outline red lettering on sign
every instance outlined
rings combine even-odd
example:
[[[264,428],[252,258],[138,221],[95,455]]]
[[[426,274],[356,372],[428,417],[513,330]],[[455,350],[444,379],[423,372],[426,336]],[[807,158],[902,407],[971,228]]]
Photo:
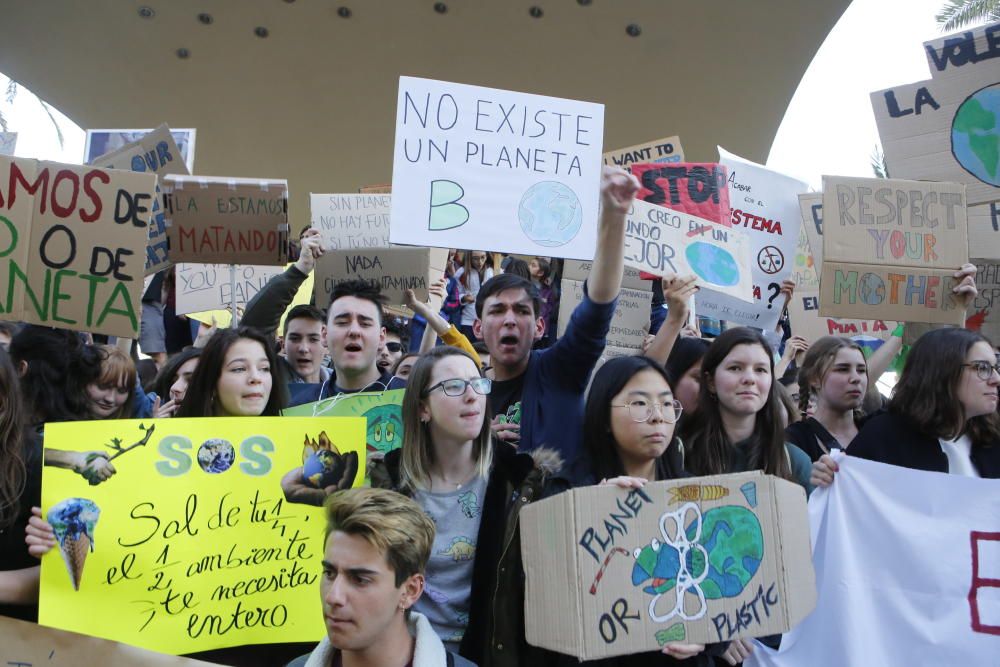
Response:
[[[980,588],[1000,588],[1000,579],[981,577],[979,573],[979,548],[981,542],[1000,542],[1000,532],[990,532],[972,531],[970,535],[972,556],[972,580],[968,597],[971,613],[971,625],[974,632],[996,635],[1000,635],[1000,625],[991,625],[981,622],[978,601],[978,593]],[[997,567],[997,563],[992,563],[993,568]]]

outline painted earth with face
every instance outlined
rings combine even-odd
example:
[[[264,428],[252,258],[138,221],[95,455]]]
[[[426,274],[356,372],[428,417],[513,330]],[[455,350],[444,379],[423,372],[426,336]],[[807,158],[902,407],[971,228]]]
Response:
[[[402,409],[400,405],[380,405],[369,409],[361,415],[367,419],[367,435],[366,440],[368,451],[386,453],[401,446],[403,437],[402,418]]]

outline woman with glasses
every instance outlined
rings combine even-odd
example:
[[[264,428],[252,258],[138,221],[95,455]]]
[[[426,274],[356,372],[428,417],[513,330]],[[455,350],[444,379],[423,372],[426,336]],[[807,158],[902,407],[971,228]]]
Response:
[[[548,482],[561,465],[558,455],[546,449],[521,454],[508,444],[492,441],[488,399],[492,385],[469,354],[455,347],[440,346],[421,356],[411,371],[402,405],[405,445],[372,464],[371,486],[394,489],[415,499],[435,522],[437,529],[431,558],[427,566],[425,592],[414,608],[428,618],[447,648],[479,664],[485,664],[484,656],[490,649],[512,656],[512,664],[541,664],[524,639],[524,592],[518,522],[520,507],[543,496]]]
[[[687,444],[685,468],[696,475],[713,475],[758,470],[799,483],[808,492],[812,491],[809,483],[810,459],[799,448],[786,443],[780,402],[775,388],[773,355],[768,344],[761,334],[752,329],[741,327],[727,330],[714,340],[702,359],[700,389],[697,412],[685,423],[682,436]]]
[[[920,337],[910,351],[886,412],[874,416],[867,421],[848,450],[849,455],[908,468],[985,478],[1000,478],[1000,419],[997,414],[1000,374],[995,351],[990,341],[978,333],[960,328],[933,330]],[[838,467],[830,456],[825,455],[813,464],[812,481],[817,487],[831,484]]]

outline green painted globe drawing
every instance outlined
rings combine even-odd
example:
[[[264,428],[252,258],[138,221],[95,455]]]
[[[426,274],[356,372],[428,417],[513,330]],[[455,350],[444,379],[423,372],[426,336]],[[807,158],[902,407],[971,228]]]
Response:
[[[872,273],[866,273],[861,275],[858,283],[858,295],[863,303],[867,305],[877,305],[883,302],[885,298],[885,285],[881,278],[877,275]]]
[[[693,271],[708,283],[723,286],[729,286],[738,285],[740,278],[740,271],[736,261],[730,253],[724,249],[702,241],[698,241],[689,245],[685,251],[685,256]]]
[[[522,231],[530,240],[543,246],[554,247],[565,245],[576,236],[582,225],[582,209],[578,198],[574,192],[562,183],[547,181],[543,181],[531,186],[522,197],[518,209],[518,217]]]
[[[963,168],[978,179],[990,185],[1000,187],[1000,82],[983,88],[969,96],[959,107],[953,120],[951,135],[953,155]]]

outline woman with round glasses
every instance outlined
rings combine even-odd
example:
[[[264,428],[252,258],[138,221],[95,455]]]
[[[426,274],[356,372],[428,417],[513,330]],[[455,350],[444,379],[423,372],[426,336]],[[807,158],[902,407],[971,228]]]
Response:
[[[544,449],[519,454],[511,445],[491,439],[488,396],[492,385],[466,351],[440,345],[421,357],[412,368],[403,401],[404,446],[372,464],[371,486],[394,489],[415,499],[438,527],[430,560],[427,566],[425,592],[414,608],[427,617],[448,649],[482,665],[489,649],[512,656],[512,664],[544,664],[524,640],[524,593],[518,521],[520,507],[545,495],[546,484],[562,465],[557,453]]]
[[[991,342],[979,333],[959,328],[946,328],[929,332],[920,337],[910,351],[887,411],[868,420],[850,446],[849,455],[914,469],[987,478],[1000,478],[1000,419],[997,414],[1000,368]],[[838,466],[830,456],[823,456],[812,465],[812,483],[826,487],[832,482]]]
[[[687,444],[686,469],[696,475],[713,475],[758,470],[799,483],[808,493],[812,488],[809,483],[810,461],[807,455],[794,445],[786,444],[782,408],[775,389],[773,356],[768,344],[761,334],[752,329],[741,327],[728,330],[714,340],[702,359],[701,370],[702,376],[697,411],[685,425],[682,436]]]

